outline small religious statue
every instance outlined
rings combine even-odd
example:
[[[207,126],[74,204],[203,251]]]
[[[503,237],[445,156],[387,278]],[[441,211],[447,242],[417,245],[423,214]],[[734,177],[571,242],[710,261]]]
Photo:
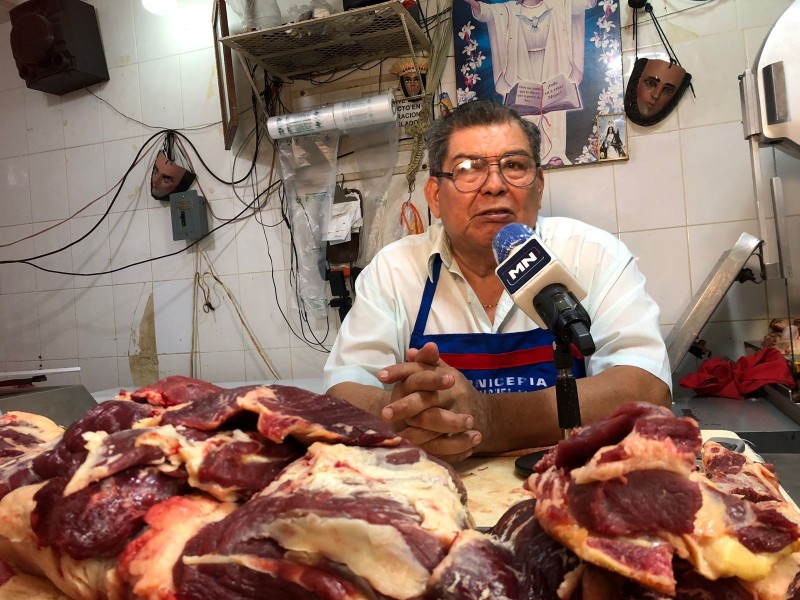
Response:
[[[415,62],[414,58],[409,56],[398,59],[390,68],[390,72],[397,76],[403,93],[406,98],[410,98],[420,96],[423,92],[423,87],[426,82],[426,77],[429,67],[429,62],[427,58],[418,57]]]

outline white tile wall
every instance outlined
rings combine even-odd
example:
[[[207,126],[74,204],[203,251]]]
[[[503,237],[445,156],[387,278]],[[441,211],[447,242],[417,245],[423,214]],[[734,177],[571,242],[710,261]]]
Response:
[[[64,149],[28,155],[28,165],[30,180],[30,193],[33,223],[58,219],[64,219],[70,214],[70,209],[67,188],[64,184],[66,179],[66,157]]]
[[[32,222],[32,212],[29,169],[28,156],[23,156],[0,159],[0,197],[4,200],[3,219],[3,225],[17,225]]]
[[[255,146],[249,87],[241,76],[237,84],[241,121],[234,149],[224,150],[210,24],[211,0],[182,0],[180,18],[157,17],[143,10],[140,0],[91,0],[97,11],[111,80],[85,89],[59,97],[27,89],[17,73],[9,43],[10,23],[0,23],[0,247],[59,223],[117,184],[154,131],[144,126],[187,128],[185,144],[202,193],[219,218],[230,218],[253,200],[252,179],[233,187],[215,179],[241,178],[248,171]],[[652,4],[679,58],[693,76],[697,99],[688,92],[675,113],[654,128],[628,127],[630,160],[548,172],[542,213],[577,217],[618,234],[634,254],[661,309],[662,330],[667,333],[720,256],[743,232],[757,233],[748,150],[742,135],[737,76],[750,65],[770,26],[791,0],[733,0],[705,3],[664,0]],[[144,310],[151,297],[155,305],[159,375],[191,374],[194,273],[207,267],[186,241],[173,241],[168,203],[149,197],[149,178],[155,150],[150,148],[132,169],[106,219],[88,239],[37,264],[63,272],[100,272],[172,253],[177,255],[106,275],[86,277],[48,273],[23,264],[0,265],[0,368],[11,369],[80,365],[82,372],[61,378],[96,390],[134,385],[128,355],[138,353]],[[231,293],[273,368],[284,378],[319,377],[326,354],[308,346],[316,338],[329,348],[338,330],[338,313],[300,325],[290,278],[289,235],[280,223],[279,199],[273,194],[258,223],[253,217],[222,227],[200,246]],[[213,286],[214,312],[197,311],[195,374],[219,381],[274,379],[243,327],[228,294]],[[743,340],[760,338],[767,316],[767,288],[770,315],[784,310],[781,286],[734,285],[704,333],[721,354],[739,354]],[[24,258],[63,247],[96,225],[117,190],[66,222],[39,236],[0,250],[0,259]],[[761,159],[783,177],[791,242],[800,236],[800,162],[765,149]],[[325,94],[307,83],[299,107],[375,92],[377,84],[358,90],[347,84]],[[634,58],[630,7],[618,0],[623,22],[624,72],[629,75]],[[647,17],[640,28],[639,56],[661,55],[665,52]],[[261,192],[271,180],[272,149],[262,142],[254,177]],[[403,175],[393,179],[384,216],[391,216],[408,192]],[[455,99],[454,62],[449,56],[442,87]],[[386,217],[379,238],[391,242],[397,227]],[[422,172],[412,199],[424,215]],[[793,302],[800,298],[800,283],[789,282]],[[800,245],[792,243],[791,255],[800,265]],[[357,77],[377,77],[378,69]]]
[[[614,174],[617,203],[621,231],[637,231],[653,229],[654,223],[664,227],[685,226],[686,216],[683,198],[683,172],[681,166],[681,151],[680,138],[677,132],[670,132],[636,136],[629,140],[629,161],[614,163]]]
[[[72,242],[80,241],[71,247],[73,266],[76,274],[82,274],[75,277],[75,287],[89,287],[97,285],[112,285],[111,275],[106,273],[111,267],[109,241],[109,226],[106,220],[100,221],[100,217],[78,217],[69,221]]]
[[[36,223],[36,232],[49,230],[33,238],[34,254],[38,256],[59,250],[69,245],[71,238],[69,224],[62,221]],[[75,287],[73,275],[57,273],[36,269],[35,273],[36,287],[37,291],[56,290],[66,290]],[[36,264],[49,269],[66,273],[73,273],[72,252],[68,249],[37,260]]]
[[[34,153],[64,148],[64,139],[63,116],[61,106],[61,97],[26,88],[25,95],[26,128],[28,147],[28,152]]]
[[[86,90],[79,90],[62,96],[61,109],[63,120],[64,144],[66,148],[99,143],[103,141],[102,118],[102,102]]]
[[[180,81],[181,73],[179,56],[175,55],[139,63],[139,69],[140,89],[145,90],[142,94],[142,121],[156,130],[165,128],[178,129],[183,128],[183,117],[181,87],[175,83]],[[151,92],[159,89],[158,93]]]
[[[153,286],[155,318],[156,340],[158,352],[168,354],[187,353],[192,350],[192,305],[194,284],[193,280],[162,281]]]
[[[150,249],[149,210],[131,210],[126,212],[110,214],[108,221],[109,225],[111,262],[112,269],[123,269],[112,273],[112,280],[115,285],[136,282],[152,282],[152,271],[151,262],[146,262],[151,256]]]
[[[17,87],[4,91],[0,91],[0,128],[4,132],[0,139],[0,158],[12,157],[27,154],[28,150],[26,128],[25,101],[25,87]],[[22,82],[15,73],[13,77]]]
[[[79,330],[76,315],[76,295],[73,289],[44,292],[38,292],[36,296],[37,300],[41,359],[45,360],[74,358],[79,352],[79,338],[83,332]]]
[[[86,207],[80,214],[84,217],[91,215],[101,215],[106,211],[108,203],[105,193],[108,188],[106,187],[104,150],[102,144],[89,145],[70,148],[66,150],[67,191],[69,202],[70,214],[75,214]]]
[[[19,226],[0,227],[0,256],[5,260],[16,260],[28,258],[35,255],[34,242],[30,237],[33,232],[32,225],[17,225]],[[36,278],[34,269],[26,265],[17,264],[0,265],[0,288],[3,294],[9,294],[36,291]]]
[[[0,90],[6,90],[23,87],[24,83],[18,76],[18,72],[16,66],[10,47],[10,39],[11,23],[8,21],[4,23],[0,23]]]
[[[117,353],[116,334],[113,306],[113,290],[111,286],[97,286],[89,288],[75,290],[75,305],[78,328],[78,349],[80,358],[115,357]]]

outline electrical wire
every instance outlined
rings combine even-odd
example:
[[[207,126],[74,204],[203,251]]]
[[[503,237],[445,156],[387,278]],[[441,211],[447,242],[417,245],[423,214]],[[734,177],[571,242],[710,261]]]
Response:
[[[682,9],[677,10],[663,14],[660,18],[664,18],[699,8],[703,5],[711,3],[718,0],[687,0],[695,4]],[[635,24],[633,23],[630,25],[626,25],[621,27],[620,29],[634,28],[635,32]]]
[[[8,247],[29,239],[36,237],[58,227],[74,218],[87,209],[111,193],[117,186],[125,182],[124,176],[119,180],[100,196],[91,201],[81,208],[66,218],[58,222],[32,234],[11,242],[0,244],[0,248]],[[132,166],[135,166],[145,158],[143,154],[139,159],[134,162]],[[145,154],[150,151],[157,142],[153,142],[150,147],[146,150]]]
[[[151,262],[174,256],[186,251],[195,246],[215,232],[225,226],[233,222],[251,207],[259,198],[254,198],[253,202],[245,208],[231,220],[224,221],[219,225],[215,227],[205,234],[185,247],[173,252],[158,256],[145,259],[126,265],[104,271],[89,273],[80,273],[63,271],[51,269],[34,264],[30,261],[37,259],[33,258],[7,261],[0,261],[0,264],[26,264],[42,271],[57,274],[79,276],[96,276],[110,274]],[[269,191],[269,188],[263,192],[259,196]],[[79,239],[83,239],[87,236],[85,236]],[[49,253],[44,256],[46,256],[53,253]]]
[[[83,89],[96,98],[111,108],[115,112],[126,119],[137,123],[145,127],[152,129],[164,129],[161,127],[150,125],[142,121],[138,120],[123,113],[105,99],[95,93],[85,86]],[[182,129],[188,131],[193,131],[211,128],[216,126],[221,123],[222,120],[203,125],[188,127]]]
[[[311,83],[317,85],[326,84],[342,80],[348,77],[359,70],[364,71],[368,71],[383,61],[379,59],[374,61],[370,61],[357,65],[340,76],[336,77],[334,75],[340,72],[338,69],[334,69],[315,72],[306,77],[300,78],[298,79],[306,79]],[[317,80],[316,77],[325,74],[330,74],[329,78],[321,81]]]
[[[201,250],[201,253],[208,267],[208,271],[204,272],[200,279],[203,280],[206,275],[209,275],[220,285],[227,295],[239,319],[240,323],[244,329],[257,352],[267,367],[277,380],[282,378],[271,362],[252,331],[238,302],[233,294],[216,273],[211,261],[205,252]],[[205,303],[210,306],[210,300]],[[215,310],[212,306],[211,310]]]
[[[120,193],[128,176],[137,164],[144,148],[147,144],[155,138],[165,133],[161,131],[154,134],[142,145],[134,158],[134,162],[129,167],[123,176],[122,180],[117,191],[114,195],[106,210],[97,222],[84,235],[64,246],[55,250],[24,259],[8,260],[4,260],[0,261],[0,265],[5,264],[13,264],[17,263],[30,264],[30,261],[36,260],[59,253],[77,244],[85,239],[98,228],[100,224],[104,221],[110,212]]]

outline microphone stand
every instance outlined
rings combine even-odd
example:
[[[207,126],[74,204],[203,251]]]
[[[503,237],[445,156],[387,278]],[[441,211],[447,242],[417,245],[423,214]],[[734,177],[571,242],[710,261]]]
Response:
[[[573,343],[585,357],[595,352],[594,342],[589,330],[591,323],[589,315],[574,295],[559,284],[551,284],[536,295],[533,302],[536,310],[555,337],[554,345],[554,363],[557,371],[556,390],[558,419],[562,434],[562,439],[567,439],[572,429],[581,426],[580,408],[576,381],[573,374],[574,361],[571,349]]]

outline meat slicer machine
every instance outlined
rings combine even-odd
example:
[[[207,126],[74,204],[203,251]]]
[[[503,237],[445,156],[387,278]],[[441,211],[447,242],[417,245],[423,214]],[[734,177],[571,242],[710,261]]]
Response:
[[[776,148],[800,160],[800,36],[800,0],[794,0],[769,32],[752,69],[747,69],[739,78],[744,134],[750,149],[759,232],[759,238],[744,232],[733,248],[722,255],[715,267],[665,340],[674,376],[688,351],[699,357],[704,349],[698,346],[700,332],[734,282],[769,280],[776,283],[768,289],[785,291],[786,313],[791,323],[791,303],[789,283],[792,273],[788,244],[789,238],[781,177],[771,177],[768,193],[762,169],[760,148]],[[800,406],[793,400],[791,391],[782,386],[764,386],[764,398],[740,400],[721,398],[674,398],[674,414],[691,416],[698,420],[703,428],[731,430],[755,444],[759,452],[800,452]],[[758,258],[760,272],[756,275],[745,266],[754,255]],[[790,364],[796,376],[797,360],[792,356]],[[772,219],[768,215],[769,201],[771,195]],[[681,394],[676,384],[674,392]]]
[[[79,370],[75,368],[51,369],[0,373],[0,415],[13,410],[42,415],[63,427],[67,427],[90,408],[96,406],[97,402],[83,385],[58,385],[34,387],[34,383],[46,381],[48,374]]]

